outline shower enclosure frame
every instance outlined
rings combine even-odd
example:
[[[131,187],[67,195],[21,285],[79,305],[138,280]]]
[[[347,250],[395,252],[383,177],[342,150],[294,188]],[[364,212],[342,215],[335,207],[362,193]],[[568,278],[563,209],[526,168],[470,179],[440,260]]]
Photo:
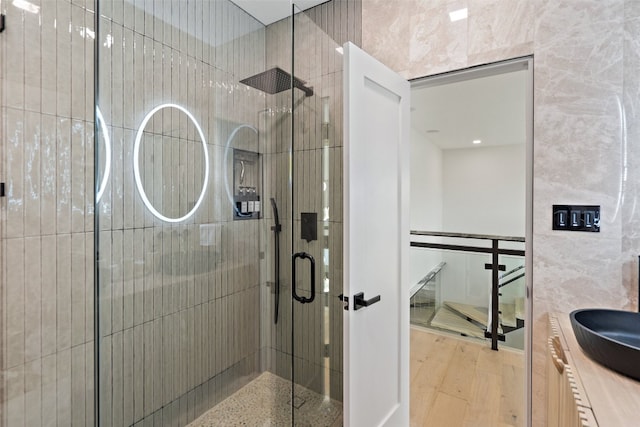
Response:
[[[289,183],[287,199],[288,199],[284,205],[286,212],[282,224],[276,219],[276,223],[270,229],[274,231],[273,235],[276,239],[282,229],[285,235],[289,233],[291,248],[295,248],[298,244],[296,237],[296,229],[299,222],[296,218],[298,213],[293,210],[296,205],[296,199],[294,192],[298,190],[292,177],[296,176],[297,170],[295,166],[297,154],[294,139],[297,131],[299,132],[295,118],[297,109],[302,107],[302,102],[298,99],[302,93],[305,98],[321,99],[315,92],[313,88],[306,86],[302,80],[296,77],[295,62],[296,51],[295,48],[295,28],[296,15],[307,24],[307,31],[311,31],[311,27],[316,25],[293,5],[292,8],[292,15],[287,19],[290,23],[290,34],[289,32],[291,54],[290,56],[292,73],[288,75],[290,79],[289,86],[283,95],[290,98],[289,111],[291,126],[290,130],[291,134],[288,143],[288,170],[280,170],[280,174],[287,174]],[[104,236],[108,236],[108,233],[103,233],[107,226],[102,220],[104,207],[101,203],[105,202],[97,199],[96,197],[94,207],[94,240],[95,244],[94,249],[94,326],[95,341],[94,362],[95,366],[94,375],[94,405],[96,425],[105,424],[101,421],[107,419],[112,415],[108,415],[104,412],[112,409],[104,406],[102,390],[106,387],[111,387],[113,379],[112,374],[108,369],[103,367],[105,355],[103,349],[103,340],[102,336],[104,333],[103,327],[105,323],[101,317],[104,308],[102,303],[105,299],[110,297],[103,294],[101,291],[105,286],[110,286],[111,282],[104,282],[103,278],[101,274],[104,267],[102,263],[109,260],[109,255],[106,259],[104,255],[105,249],[100,247],[103,244]],[[314,297],[308,294],[309,288],[308,289],[309,282],[313,282],[314,280],[307,281],[306,266],[304,266],[297,278],[303,278],[305,282],[301,284],[297,292],[294,287],[296,284],[286,283],[290,279],[294,272],[285,265],[279,268],[280,272],[289,270],[281,280],[276,279],[276,284],[282,280],[284,287],[284,292],[275,291],[280,294],[278,299],[279,303],[272,304],[274,310],[278,310],[275,304],[290,306],[288,323],[290,346],[291,353],[287,356],[286,351],[282,353],[282,356],[277,356],[279,351],[275,347],[272,352],[275,357],[284,357],[289,359],[289,374],[285,374],[291,382],[290,393],[291,403],[289,406],[291,424],[295,422],[296,416],[293,407],[296,396],[295,392],[298,385],[292,386],[295,384],[302,386],[309,386],[301,376],[297,384],[298,372],[302,374],[309,369],[296,366],[300,363],[307,364],[305,360],[295,358],[294,345],[297,339],[296,333],[299,328],[294,331],[294,324],[304,325],[305,319],[297,319],[296,310],[293,304],[299,304],[289,297],[301,291],[300,300],[304,301],[304,305],[309,306],[322,303],[327,310],[331,309],[328,304],[336,306],[332,301],[328,291],[324,292],[320,290],[314,302]],[[111,61],[107,60],[101,60],[102,53],[106,46],[107,42],[111,36],[110,29],[118,24],[114,19],[103,16],[101,8],[101,4],[107,4],[111,0],[96,0],[96,12],[94,15],[94,23],[96,36],[94,43],[95,52],[94,57],[94,92],[95,96],[94,121],[94,133],[96,143],[94,153],[94,186],[97,195],[102,183],[101,162],[104,163],[103,152],[103,139],[105,135],[105,128],[109,133],[114,131],[110,129],[117,127],[110,120],[109,114],[105,114],[106,120],[102,118],[98,108],[104,100],[102,91],[104,87],[103,75],[101,67],[111,66]],[[154,40],[152,36],[148,36],[144,34],[139,34],[135,32],[129,33],[130,29],[125,26],[123,32],[131,35],[134,42],[138,42],[142,41],[145,45],[137,47],[147,49],[146,44],[148,41],[151,43],[149,49],[158,47],[153,45]],[[262,209],[262,218],[258,220],[260,224],[259,229],[267,231],[269,223],[272,219],[267,216],[267,209]],[[330,373],[328,364],[319,371],[326,370],[326,373],[322,376],[337,378],[338,373],[341,377],[341,360],[337,366],[331,369],[339,369]],[[282,247],[276,247],[277,252],[276,257],[280,257],[280,262],[284,259],[291,259],[291,267],[295,266],[294,259],[283,255],[280,251],[287,250],[287,243]],[[328,346],[315,345],[320,353],[316,356],[321,360],[329,360],[325,354],[328,350]],[[223,8],[227,14],[234,8],[230,3],[225,6],[220,6],[221,1],[212,2],[212,7]],[[297,252],[298,256],[308,260],[313,260],[313,256],[303,250]],[[156,219],[145,219],[143,222],[151,227],[156,227],[160,222]],[[317,273],[312,267],[310,272],[313,278],[321,274],[327,274],[321,267]],[[261,243],[262,247],[267,247],[272,246],[273,242],[269,238]],[[277,312],[270,318],[270,323],[277,325],[283,322],[274,322],[277,318]],[[269,194],[265,188],[261,196],[263,201],[266,201]],[[330,125],[327,120],[327,124],[323,122],[322,126],[323,132],[328,130]],[[338,354],[337,350],[341,349],[341,345],[336,341],[335,346],[334,354]],[[123,143],[128,144],[126,130],[125,135],[120,137]],[[215,159],[215,154],[212,161],[212,169],[219,165]],[[114,46],[119,48],[119,41],[111,39],[111,43],[115,43]],[[157,17],[145,15],[145,18],[151,21]],[[341,381],[334,386],[334,389],[341,389]],[[109,93],[106,98],[108,103],[112,99]],[[340,394],[334,396],[334,399],[341,399],[341,391]],[[254,221],[238,221],[238,223],[251,223]],[[151,119],[148,126],[156,126]],[[110,186],[116,184],[112,184],[114,178],[111,177],[109,183]],[[340,340],[341,338],[341,328],[332,327],[340,332]],[[215,138],[211,135],[206,138],[211,141]],[[239,86],[234,83],[234,90],[238,90]],[[269,268],[261,262],[261,268]],[[309,113],[305,112],[307,115],[299,117],[303,120]],[[335,144],[337,153],[338,142],[336,140]],[[280,317],[285,314],[280,309]],[[193,115],[199,120],[197,112]],[[335,134],[338,135],[339,131],[335,128]],[[328,153],[329,149],[320,148]],[[339,161],[337,157],[331,160],[333,161]],[[229,51],[228,54],[233,56],[233,52]],[[120,78],[114,74],[112,78]],[[149,214],[143,210],[144,216]],[[105,111],[110,109],[102,106]],[[206,196],[213,195],[213,191]],[[235,76],[239,79],[244,76]],[[338,102],[339,97],[336,97],[336,102]],[[326,138],[331,138],[327,133]],[[311,262],[311,267],[316,263]],[[160,49],[166,46],[160,45]],[[291,251],[293,257],[295,251]],[[323,158],[328,161],[329,157]],[[333,6],[330,11],[333,13]],[[312,107],[305,107],[307,110]],[[313,98],[314,94],[318,98]],[[126,152],[124,158],[126,162]],[[177,226],[179,231],[181,226]],[[323,331],[322,326],[319,331]],[[215,119],[212,117],[207,120]],[[266,235],[263,231],[262,236]],[[310,334],[311,337],[316,334]],[[249,92],[253,94],[257,92]],[[290,215],[290,219],[286,217]],[[108,222],[112,221],[108,218]],[[325,235],[324,239],[328,239]],[[324,11],[321,13],[328,13]],[[211,186],[214,184],[207,184]],[[190,223],[191,219],[187,221]]]

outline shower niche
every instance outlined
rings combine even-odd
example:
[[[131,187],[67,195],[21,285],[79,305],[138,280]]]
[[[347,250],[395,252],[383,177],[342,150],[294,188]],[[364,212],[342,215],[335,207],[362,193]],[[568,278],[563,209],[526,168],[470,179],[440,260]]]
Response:
[[[261,157],[259,153],[237,149],[233,149],[233,187],[234,209],[234,220],[258,219],[261,217],[261,182],[262,170]]]

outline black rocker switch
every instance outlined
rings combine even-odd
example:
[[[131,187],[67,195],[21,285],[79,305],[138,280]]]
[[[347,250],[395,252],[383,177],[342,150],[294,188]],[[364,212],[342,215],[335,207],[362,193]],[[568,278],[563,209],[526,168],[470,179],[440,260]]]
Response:
[[[595,219],[594,211],[588,210],[583,212],[584,226],[586,228],[590,228],[594,226],[594,217]]]
[[[576,209],[570,211],[570,227],[573,228],[577,228],[581,226],[581,211]]]
[[[554,212],[554,229],[563,229],[567,227],[568,221],[568,211],[566,210],[559,210]]]

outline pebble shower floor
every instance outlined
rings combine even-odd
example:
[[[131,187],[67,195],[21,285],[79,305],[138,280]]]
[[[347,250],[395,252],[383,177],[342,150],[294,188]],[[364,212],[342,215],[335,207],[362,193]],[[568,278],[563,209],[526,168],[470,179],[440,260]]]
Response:
[[[279,427],[291,425],[291,383],[269,372],[264,372],[248,384],[188,425],[188,427],[214,427],[221,426]],[[294,402],[293,406],[295,413],[295,425],[303,427],[337,427],[342,426],[342,404],[296,384]]]

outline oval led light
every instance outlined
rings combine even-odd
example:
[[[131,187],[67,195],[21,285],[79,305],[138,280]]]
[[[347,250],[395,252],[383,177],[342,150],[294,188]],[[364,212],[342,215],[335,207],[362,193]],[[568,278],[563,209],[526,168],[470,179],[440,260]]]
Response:
[[[234,129],[229,136],[225,145],[224,160],[223,173],[224,175],[225,187],[228,198],[231,205],[238,216],[246,216],[240,212],[235,205],[228,177],[228,164],[229,160],[228,158],[231,151],[231,144],[235,137],[238,132],[242,129],[246,128],[251,130],[258,135],[258,130],[254,127],[250,125],[246,124],[241,124]]]
[[[173,223],[181,222],[189,218],[196,212],[203,200],[206,192],[207,184],[209,173],[209,157],[205,138],[202,130],[198,122],[190,112],[177,104],[168,103],[157,106],[146,115],[141,124],[137,132],[134,144],[134,151],[133,162],[135,182],[140,195],[145,205],[153,215],[163,221]],[[143,187],[139,167],[139,156],[140,146],[145,127],[153,115],[159,111],[166,108],[174,108],[186,114],[195,126],[199,134],[203,148],[205,163],[205,171],[201,194],[194,206],[186,215],[178,218],[170,218],[160,213],[150,202]]]
[[[96,107],[96,118],[100,125],[100,129],[103,136],[105,147],[105,167],[101,181],[100,186],[96,194],[96,203],[100,201],[105,191],[107,183],[109,178],[111,165],[111,143],[110,138],[106,124],[105,120],[99,107]]]

